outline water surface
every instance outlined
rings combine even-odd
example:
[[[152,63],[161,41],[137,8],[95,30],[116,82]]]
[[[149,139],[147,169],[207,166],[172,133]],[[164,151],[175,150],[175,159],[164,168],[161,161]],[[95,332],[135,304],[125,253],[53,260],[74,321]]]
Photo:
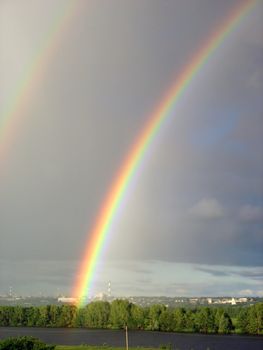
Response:
[[[263,336],[218,335],[183,334],[175,333],[156,332],[144,331],[129,331],[129,346],[134,347],[141,346],[158,348],[161,345],[171,344],[173,349],[188,350],[218,350],[263,350]],[[0,327],[0,339],[12,336],[20,336],[29,335],[39,338],[47,343],[65,345],[78,345],[82,344],[95,345],[101,345],[106,344],[112,346],[125,346],[125,332],[120,330],[99,330],[56,328],[46,328]]]

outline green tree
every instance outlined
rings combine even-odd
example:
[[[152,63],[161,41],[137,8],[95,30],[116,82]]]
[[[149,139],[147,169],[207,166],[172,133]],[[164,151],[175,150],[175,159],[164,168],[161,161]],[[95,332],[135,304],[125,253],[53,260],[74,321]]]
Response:
[[[243,308],[241,309],[240,309],[238,314],[237,317],[237,322],[236,326],[239,332],[244,333],[248,332],[248,310],[247,308]]]
[[[194,311],[192,310],[187,310],[184,316],[185,322],[185,330],[188,332],[196,332],[195,324],[195,320]]]
[[[263,303],[258,304],[254,305],[248,309],[248,322],[247,329],[250,334],[260,334],[263,330]]]
[[[87,305],[85,312],[85,326],[93,328],[106,328],[108,327],[110,312],[110,305],[108,302],[100,301],[96,301]]]
[[[176,308],[174,311],[174,321],[173,330],[178,332],[183,331],[184,331],[186,327],[186,323],[185,314],[186,313],[184,308]]]
[[[124,328],[126,324],[129,328],[131,324],[132,326],[131,313],[131,303],[130,303],[126,300],[117,300],[119,299],[115,300],[111,303],[110,316],[109,322],[110,322],[112,328],[116,328],[119,329]]]
[[[206,333],[211,332],[215,332],[216,327],[215,326],[215,320],[214,315],[210,308],[206,307],[201,307],[197,312],[195,316],[195,322],[196,328],[200,331],[198,332]]]
[[[263,303],[260,303],[255,305],[256,312],[257,328],[257,334],[259,334],[263,333]]]
[[[214,318],[215,332],[218,332],[220,320],[222,315],[223,315],[224,311],[224,309],[222,308],[217,308],[214,313]]]
[[[24,310],[21,306],[17,306],[13,308],[12,325],[15,326],[23,326],[24,324]]]
[[[137,305],[133,304],[132,304],[130,309],[131,319],[131,328],[140,329],[144,329],[145,317],[145,313],[143,308]]]
[[[11,322],[13,311],[13,307],[7,306],[1,306],[0,309],[0,326],[10,326],[12,325]]]
[[[83,307],[78,309],[77,310],[75,321],[73,327],[85,327],[85,320],[86,308]]]
[[[28,308],[24,308],[24,325],[27,326],[31,327],[36,325],[35,312],[36,307],[26,307]]]
[[[54,305],[50,305],[48,308],[48,322],[51,327],[55,327],[59,325],[59,321],[61,312],[61,306]]]
[[[58,326],[63,327],[72,327],[75,325],[77,313],[77,309],[76,306],[72,305],[62,305],[60,309],[60,313],[58,322],[57,323]]]
[[[225,334],[230,333],[233,328],[232,322],[230,316],[225,312],[223,312],[220,317],[219,322],[218,329],[218,333],[222,333]]]
[[[47,306],[42,306],[38,308],[38,311],[36,311],[36,315],[38,312],[38,318],[37,323],[36,325],[41,327],[45,327],[49,325],[49,318]]]
[[[163,305],[159,305],[158,304],[150,306],[149,311],[148,318],[148,322],[147,329],[150,330],[160,330],[160,317],[163,311],[164,312],[166,309],[167,308]]]
[[[163,310],[160,315],[159,320],[159,326],[161,331],[171,331],[173,330],[174,316],[172,311],[170,311],[172,310],[168,308],[164,310]]]

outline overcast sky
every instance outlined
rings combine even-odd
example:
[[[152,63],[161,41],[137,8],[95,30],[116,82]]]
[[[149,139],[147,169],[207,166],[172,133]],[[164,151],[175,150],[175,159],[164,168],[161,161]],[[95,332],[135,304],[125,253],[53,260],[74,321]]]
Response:
[[[104,197],[118,169],[140,131],[189,60],[241,0],[137,0],[77,1],[66,22],[58,27],[56,39],[49,34],[55,19],[65,8],[67,0],[1,0],[0,5],[0,136],[1,159],[0,163],[0,294],[7,293],[10,285],[17,294],[70,294],[88,235]],[[94,294],[105,291],[110,279],[113,295],[252,295],[263,296],[263,97],[263,1],[258,1],[254,8],[227,37],[189,86],[154,141],[110,233],[98,264],[92,290]],[[46,60],[38,59],[38,74],[31,76],[33,91],[23,106],[3,126],[4,111],[31,63],[40,51],[47,37],[48,41]]]

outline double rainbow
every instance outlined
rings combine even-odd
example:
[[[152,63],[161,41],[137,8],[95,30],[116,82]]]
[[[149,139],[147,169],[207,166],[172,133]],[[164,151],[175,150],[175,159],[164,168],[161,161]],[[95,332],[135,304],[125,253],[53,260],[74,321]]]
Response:
[[[105,240],[111,229],[113,222],[118,210],[122,204],[124,197],[135,174],[143,160],[147,150],[158,133],[163,123],[173,112],[177,102],[199,71],[205,64],[214,52],[242,19],[251,9],[255,4],[257,0],[245,0],[234,9],[227,18],[214,33],[205,43],[180,73],[175,82],[143,128],[129,152],[118,172],[106,196],[98,215],[92,230],[88,235],[88,240],[82,261],[78,271],[76,281],[74,285],[73,294],[79,300],[78,305],[81,306],[85,297],[87,297],[90,290],[94,275],[96,265],[103,247]]]

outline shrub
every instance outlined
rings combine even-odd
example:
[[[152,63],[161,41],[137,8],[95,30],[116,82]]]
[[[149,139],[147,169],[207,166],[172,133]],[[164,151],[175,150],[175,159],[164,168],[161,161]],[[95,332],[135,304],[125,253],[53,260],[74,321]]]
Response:
[[[54,350],[55,346],[51,345],[47,345],[38,339],[33,337],[25,336],[22,337],[8,338],[0,342],[0,350]]]

